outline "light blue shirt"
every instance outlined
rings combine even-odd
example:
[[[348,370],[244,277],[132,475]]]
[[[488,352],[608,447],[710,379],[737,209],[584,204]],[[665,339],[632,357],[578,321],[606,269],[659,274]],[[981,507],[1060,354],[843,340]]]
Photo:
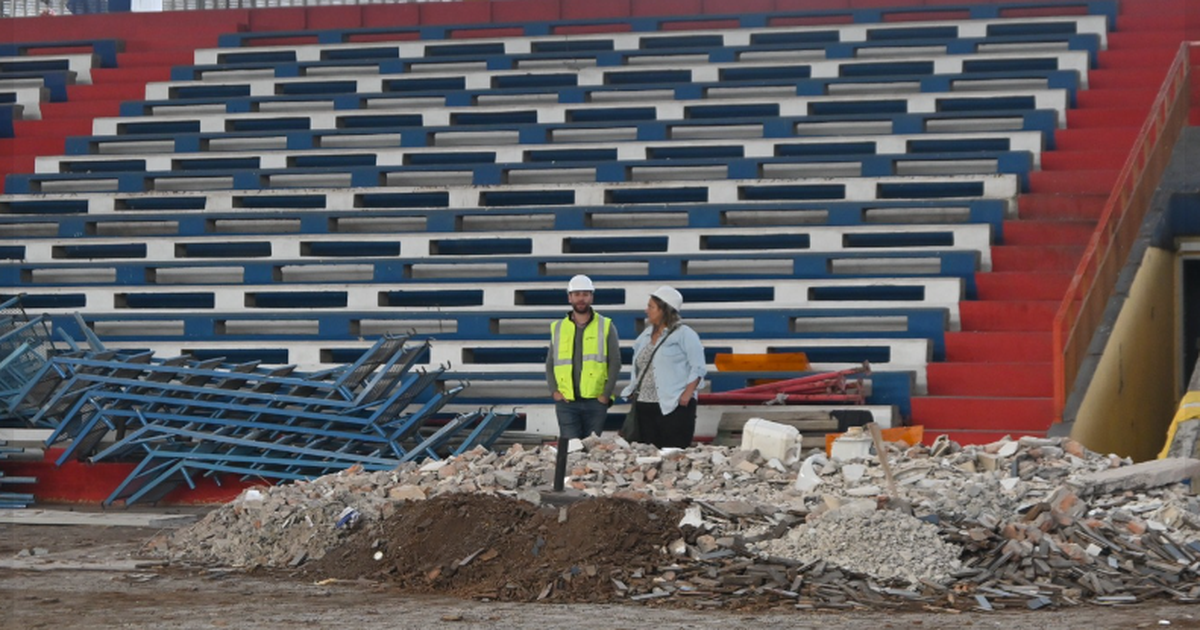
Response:
[[[665,415],[670,413],[678,407],[679,399],[689,382],[700,379],[700,386],[707,371],[704,349],[697,333],[687,325],[680,325],[677,329],[664,339],[652,361],[661,412]],[[635,340],[632,354],[635,358],[642,349],[649,345],[652,327],[647,326]],[[627,398],[631,395],[640,377],[637,371],[636,360],[632,368],[631,381],[622,392],[621,396]]]

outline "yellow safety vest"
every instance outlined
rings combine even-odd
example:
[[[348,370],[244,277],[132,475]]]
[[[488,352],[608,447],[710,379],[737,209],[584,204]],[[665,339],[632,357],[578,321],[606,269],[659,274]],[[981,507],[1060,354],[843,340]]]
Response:
[[[581,372],[579,390],[583,398],[596,398],[603,394],[608,377],[607,352],[607,339],[611,325],[611,320],[593,312],[593,318],[584,329],[582,345],[584,353],[581,359]],[[574,400],[574,385],[572,381],[574,343],[577,326],[569,315],[563,319],[551,323],[552,351],[554,359],[553,366],[558,390],[568,401]],[[602,326],[603,334],[599,333]]]

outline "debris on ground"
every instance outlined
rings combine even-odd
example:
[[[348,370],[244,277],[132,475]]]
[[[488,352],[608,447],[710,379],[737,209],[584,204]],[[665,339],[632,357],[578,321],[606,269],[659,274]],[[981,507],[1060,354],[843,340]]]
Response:
[[[375,580],[413,591],[515,601],[626,601],[734,608],[792,606],[803,609],[882,607],[988,610],[1134,602],[1162,596],[1182,603],[1200,601],[1200,501],[1188,483],[1200,473],[1200,460],[1177,459],[1141,464],[1088,451],[1072,439],[1024,438],[965,448],[941,439],[930,446],[887,445],[896,491],[891,495],[876,457],[837,461],[820,452],[790,451],[785,458],[763,458],[758,452],[708,445],[663,450],[614,438],[591,437],[570,449],[564,493],[552,493],[556,448],[514,446],[502,453],[476,449],[453,459],[377,472],[350,470],[309,481],[251,489],[191,527],[154,541],[150,548],[176,562],[301,571],[308,579]]]

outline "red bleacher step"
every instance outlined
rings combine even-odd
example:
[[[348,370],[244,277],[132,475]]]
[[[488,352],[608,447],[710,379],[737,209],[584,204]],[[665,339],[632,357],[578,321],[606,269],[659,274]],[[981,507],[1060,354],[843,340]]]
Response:
[[[92,131],[92,118],[73,118],[69,119],[14,121],[14,134],[17,139],[29,137],[55,137],[62,138],[73,135],[89,135]]]
[[[1184,35],[1183,30],[1186,25],[1182,23],[1179,15],[1148,14],[1150,15],[1123,15],[1119,17],[1118,27],[1127,31],[1136,32],[1143,32],[1150,31],[1170,33],[1179,33],[1175,36],[1177,42],[1183,40]],[[1136,1],[1122,4],[1140,4]]]
[[[1116,128],[1114,129],[1061,129],[1054,131],[1055,149],[1067,151],[1076,150],[1120,150],[1129,151],[1137,137],[1140,129],[1136,128]]]
[[[1006,221],[1004,225],[1004,245],[1066,245],[1085,246],[1095,229],[1094,223],[1081,221]]]
[[[126,68],[189,65],[194,62],[194,51],[189,50],[154,50],[127,52],[123,52],[118,55],[118,67]]]
[[[31,137],[9,138],[0,139],[0,157],[45,155],[62,153],[64,149],[64,137],[42,136],[43,137]]]
[[[1180,39],[1166,37],[1160,32],[1123,32],[1110,32],[1107,36],[1110,50],[1119,49],[1147,48],[1168,49],[1172,51],[1178,51]],[[1130,4],[1141,4],[1135,2]]]
[[[1087,109],[1076,109],[1067,111],[1067,125],[1071,128],[1107,128],[1133,127],[1140,128],[1149,114],[1149,108],[1123,108]]]
[[[964,430],[971,431],[1001,431],[1014,434],[1025,434],[1029,432],[1045,432],[1053,422],[1054,414],[1053,399],[1048,397],[979,397],[957,396],[921,396],[912,398],[912,423],[925,425],[926,431]]]
[[[73,118],[85,118],[89,120],[98,116],[119,116],[122,100],[100,100],[90,99],[86,101],[74,101],[42,103],[41,108],[43,119],[53,119],[57,121]]]
[[[1118,13],[1121,16],[1132,15],[1161,15],[1165,13],[1182,13],[1189,2],[1194,0],[1139,0],[1135,2],[1120,3]]]
[[[34,171],[35,161],[35,157],[31,155],[0,155],[0,175],[5,175],[17,173],[30,173]],[[0,186],[4,180],[0,177]]]
[[[1111,192],[1119,169],[1100,169],[1081,171],[1037,171],[1029,173],[1029,187],[1031,192],[1038,193],[1060,194],[1065,193],[1106,194]]]
[[[1143,88],[1157,90],[1164,79],[1167,65],[1160,68],[1154,69],[1141,68],[1097,69],[1088,72],[1088,84],[1090,89],[1126,89]]]
[[[1053,395],[1052,363],[947,362],[934,362],[926,366],[930,396],[996,396],[1020,398],[1049,397]]]
[[[124,53],[154,52],[184,50],[191,52],[197,48],[216,47],[220,35],[245,29],[245,24],[235,20],[227,20],[224,24],[196,26],[189,27],[185,35],[175,29],[166,33],[167,37],[151,32],[140,32],[137,36],[125,38]],[[218,13],[213,10],[206,13]],[[188,16],[198,15],[193,13]]]
[[[970,332],[946,332],[945,337],[946,362],[984,362],[988,361],[1009,362],[1033,361],[1038,362],[1049,362],[1052,358],[1052,338],[1050,332],[1015,332],[1011,331],[989,332],[968,331]]]
[[[68,102],[78,102],[94,100],[140,100],[144,98],[146,85],[137,83],[112,83],[112,84],[68,86]]]
[[[1009,332],[1024,331],[1048,331],[1060,304],[1059,300],[1048,300],[1036,301],[1025,300],[1021,301],[964,301],[959,303],[961,331]]]
[[[1088,195],[1035,194],[1022,194],[1017,199],[1019,217],[1023,220],[1097,220],[1100,216],[1107,200],[1108,194]]]
[[[1055,151],[1043,153],[1041,160],[1041,169],[1047,171],[1082,170],[1119,170],[1124,164],[1128,156],[1128,152],[1121,150],[1109,150],[1105,151]]]
[[[1093,89],[1080,91],[1076,98],[1076,107],[1089,109],[1104,108],[1135,108],[1148,109],[1153,103],[1156,97],[1156,91],[1147,89],[1143,90],[1133,89],[1107,89],[1101,90]]]
[[[1055,270],[1060,271],[1074,271],[1084,250],[1084,246],[1037,246],[1000,245],[991,247],[992,270],[1000,272],[1033,271]]]
[[[1097,59],[1097,67],[1101,69],[1112,68],[1141,67],[1151,67],[1155,68],[1164,67],[1172,62],[1176,54],[1175,50],[1159,48],[1142,49],[1106,50],[1098,52]]]
[[[1069,272],[995,272],[974,274],[978,300],[1057,300],[1062,298],[1073,275]]]

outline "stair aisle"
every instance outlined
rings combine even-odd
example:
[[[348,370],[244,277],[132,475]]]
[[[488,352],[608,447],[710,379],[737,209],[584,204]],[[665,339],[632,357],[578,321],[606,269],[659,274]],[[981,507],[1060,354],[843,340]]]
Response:
[[[1067,112],[1067,127],[1056,132],[1054,150],[1043,152],[1041,170],[1031,173],[1028,192],[1017,197],[1018,218],[1004,222],[1002,241],[992,247],[993,270],[976,276],[977,299],[960,304],[962,328],[946,337],[946,361],[928,365],[928,395],[912,398],[912,423],[925,425],[927,440],[944,433],[960,443],[984,443],[1009,435],[1045,435],[1059,411],[1054,408],[1051,336],[1052,321],[1085,247],[1095,229],[1108,196],[1154,100],[1181,41],[1185,38],[1184,6],[1193,0],[1122,1],[1115,29],[1088,76],[1088,89],[1078,92],[1075,107]]]
[[[209,25],[194,30],[184,37],[172,31],[129,32],[124,40],[125,50],[117,55],[117,68],[92,68],[92,84],[68,85],[68,100],[64,102],[45,102],[41,104],[42,118],[38,120],[21,120],[14,123],[14,137],[0,139],[0,192],[9,173],[34,173],[36,156],[62,154],[68,137],[92,134],[92,120],[98,117],[118,116],[121,102],[144,99],[147,82],[169,80],[172,66],[192,63],[195,48],[215,46],[221,33],[237,30],[237,22],[230,20],[228,25]]]

